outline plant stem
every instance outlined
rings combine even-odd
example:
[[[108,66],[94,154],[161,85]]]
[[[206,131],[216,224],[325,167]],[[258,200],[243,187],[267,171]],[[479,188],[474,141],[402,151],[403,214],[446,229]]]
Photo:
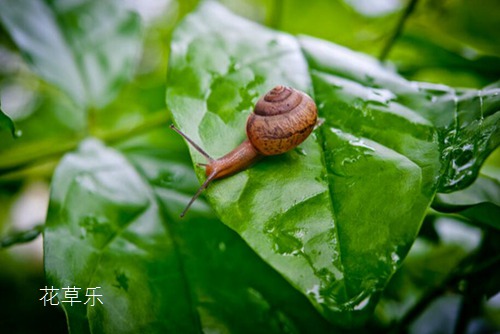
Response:
[[[13,155],[13,157],[3,157],[5,162],[0,164],[0,176],[2,176],[19,170],[27,167],[33,164],[40,163],[63,154],[76,148],[81,139],[82,138],[76,139],[60,139],[56,140],[52,139],[42,141],[23,147],[24,151]]]
[[[6,163],[0,163],[0,177],[4,177],[17,172],[22,169],[30,168],[34,165],[44,163],[53,159],[57,159],[64,154],[77,148],[79,144],[84,138],[80,137],[64,141],[60,139],[54,140],[48,140],[41,143],[39,142],[36,143],[22,154],[17,154],[10,159],[5,158]],[[100,134],[96,134],[96,137],[109,144],[115,143],[119,141],[127,139],[155,128],[168,125],[167,117],[164,111],[160,111],[153,114],[143,122],[129,129],[122,129],[111,132],[105,132]],[[33,154],[25,154],[28,152]]]
[[[405,24],[407,20],[414,10],[418,1],[419,0],[410,0],[395,28],[391,37],[385,45],[381,52],[379,56],[379,61],[384,61],[398,38],[401,34],[403,30]]]
[[[427,308],[430,303],[447,291],[452,289],[456,290],[456,286],[463,280],[467,280],[476,275],[480,275],[486,272],[490,269],[500,265],[500,253],[474,266],[474,270],[469,270],[470,264],[474,262],[478,257],[478,253],[474,252],[469,255],[461,261],[456,270],[452,271],[443,282],[426,293],[424,295],[403,317],[390,331],[392,333],[402,333],[410,324],[414,322],[419,315]]]
[[[284,4],[284,0],[274,0],[274,4],[272,9],[271,14],[269,21],[269,25],[270,27],[275,29],[279,29],[281,26],[282,21]]]
[[[150,130],[163,126],[168,126],[169,124],[167,116],[164,111],[160,111],[153,114],[141,123],[129,129],[122,129],[111,132],[107,132],[96,136],[108,144],[112,144],[123,140],[128,139],[137,135],[142,134]]]
[[[482,300],[481,295],[476,292],[473,286],[473,282],[467,282],[467,285],[465,289],[463,299],[461,300],[460,307],[457,317],[454,330],[454,334],[465,334],[470,321],[476,314],[480,307]]]
[[[0,249],[7,248],[17,244],[29,242],[33,240],[39,236],[42,232],[44,228],[44,224],[40,224],[35,226],[29,230],[17,232],[6,236],[0,239]]]

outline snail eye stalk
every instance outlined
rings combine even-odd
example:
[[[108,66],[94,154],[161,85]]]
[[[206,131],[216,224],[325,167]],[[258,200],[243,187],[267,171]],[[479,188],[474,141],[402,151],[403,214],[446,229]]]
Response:
[[[316,127],[321,125],[322,121],[318,120],[317,107],[312,98],[305,93],[286,86],[277,86],[257,101],[253,112],[248,118],[246,127],[247,139],[237,147],[222,157],[216,160],[211,157],[197,144],[173,125],[169,126],[180,135],[201,154],[207,159],[208,163],[197,163],[198,166],[205,167],[207,177],[180,215],[183,217],[194,202],[213,180],[226,177],[239,172],[247,168],[264,156],[281,154],[291,150],[302,143]],[[287,134],[282,136],[279,134]]]

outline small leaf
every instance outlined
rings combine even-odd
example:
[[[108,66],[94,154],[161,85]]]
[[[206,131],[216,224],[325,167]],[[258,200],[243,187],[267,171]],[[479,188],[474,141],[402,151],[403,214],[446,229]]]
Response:
[[[480,175],[472,185],[465,189],[455,192],[447,194],[442,193],[438,193],[435,198],[432,207],[438,211],[452,213],[458,213],[469,218],[474,222],[488,225],[500,230],[500,183],[497,179],[484,175]]]
[[[43,78],[65,92],[79,105],[85,107],[103,107],[115,97],[120,87],[132,73],[140,48],[140,28],[138,16],[126,11],[119,1],[100,1],[72,2],[62,1],[0,0],[0,20],[32,68]],[[35,12],[37,19],[32,19]]]
[[[439,192],[445,193],[463,189],[471,184],[477,177],[481,166],[485,160],[494,149],[500,145],[500,90],[498,82],[482,90],[465,90],[457,91],[456,104],[456,117],[452,125],[447,128],[443,142],[443,158],[448,165],[439,185]]]
[[[14,123],[9,116],[6,115],[2,110],[0,104],[0,130],[5,129],[9,130],[14,138],[16,138],[20,136],[20,131],[17,131],[15,127]]]

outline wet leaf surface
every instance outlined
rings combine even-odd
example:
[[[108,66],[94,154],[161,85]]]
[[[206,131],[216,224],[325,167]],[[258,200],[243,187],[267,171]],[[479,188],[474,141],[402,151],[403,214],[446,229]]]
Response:
[[[54,1],[31,1],[27,0],[13,1],[1,0],[0,19],[32,68],[45,80],[53,84],[64,92],[79,106],[86,108],[91,107],[96,108],[104,106],[115,97],[122,85],[130,76],[137,60],[141,40],[138,16],[127,11],[118,1],[98,1],[76,2]],[[37,12],[36,20],[28,13]],[[104,37],[107,43],[101,43]]]
[[[415,238],[426,211],[437,191],[448,192],[463,188],[473,182],[483,161],[499,142],[499,89],[493,86],[480,90],[458,90],[447,86],[407,81],[372,58],[330,43],[307,37],[297,38],[262,27],[235,16],[217,4],[205,3],[180,25],[173,37],[167,89],[167,105],[179,127],[213,157],[220,157],[238,145],[244,138],[244,123],[258,97],[277,84],[289,85],[313,95],[325,123],[297,149],[283,155],[264,159],[251,168],[232,177],[213,183],[206,192],[207,198],[222,221],[237,232],[253,250],[307,297],[324,316],[333,322],[348,325],[358,323],[370,313],[377,301],[377,296],[406,255]],[[200,154],[192,150],[193,163],[206,162]],[[199,179],[204,180],[204,169],[197,167]]]
[[[255,254],[238,235],[215,218],[205,203],[199,201],[187,217],[181,221],[178,215],[185,202],[198,186],[185,152],[179,152],[180,138],[165,128],[152,134],[121,145],[119,149],[107,147],[97,140],[90,139],[84,142],[77,151],[66,156],[55,173],[45,234],[45,266],[49,284],[59,288],[76,286],[80,288],[80,304],[61,303],[67,315],[70,330],[74,333],[103,332],[194,333],[212,331],[221,331],[238,333],[271,332],[295,333],[307,332],[314,323],[314,330],[325,332],[334,330],[309,303],[306,298],[290,286],[286,281]],[[103,303],[84,305],[86,289],[97,287]],[[59,300],[64,300],[61,289]]]

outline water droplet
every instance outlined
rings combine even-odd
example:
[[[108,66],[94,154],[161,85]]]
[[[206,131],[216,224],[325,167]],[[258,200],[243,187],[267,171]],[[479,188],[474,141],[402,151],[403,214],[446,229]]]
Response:
[[[438,97],[434,95],[430,94],[425,94],[426,101],[427,100],[431,102],[431,103],[435,103],[438,99]]]
[[[78,225],[82,228],[81,231],[84,237],[89,233],[93,234],[100,233],[105,235],[109,233],[110,231],[109,221],[104,217],[98,217],[94,215],[86,215],[81,218]]]
[[[289,255],[296,256],[304,253],[304,248],[302,240],[306,232],[302,229],[288,228],[289,229],[275,228],[274,226],[270,228],[265,230],[265,233],[269,235],[274,245],[274,250],[278,253],[282,255]]]
[[[352,164],[357,162],[361,157],[361,155],[356,155],[358,156],[347,157],[349,158],[344,158],[341,163],[342,166],[344,166],[348,164]]]
[[[229,60],[228,67],[228,72],[235,72],[241,69],[241,63],[238,61],[239,59],[235,57],[230,56],[228,59]],[[222,77],[221,79],[223,79]]]
[[[167,186],[171,184],[172,184],[173,178],[173,176],[169,173],[165,172],[162,172],[159,177],[158,180],[160,185]]]
[[[366,151],[369,151],[374,152],[375,150],[374,148],[365,143],[363,139],[356,138],[358,139],[349,140],[349,144],[353,146],[363,148],[365,152]]]
[[[366,104],[373,104],[383,106],[388,106],[390,102],[396,99],[396,97],[391,91],[384,89],[378,89],[374,88],[369,91],[369,92],[366,97],[365,105]]]
[[[314,178],[316,182],[323,183],[327,178],[327,176],[326,175],[322,175],[320,176],[315,176],[315,178]]]
[[[456,134],[456,130],[452,130],[450,131],[449,131],[444,139],[444,144],[447,146],[451,146],[455,138]]]
[[[272,39],[266,44],[270,47],[274,47],[278,45],[279,43],[277,39]]]
[[[364,309],[369,303],[371,296],[367,296],[367,297],[363,299],[355,305],[354,305],[353,309],[357,311],[360,311]]]
[[[476,160],[475,154],[476,148],[473,143],[466,143],[459,147],[452,147],[444,152],[444,156],[448,159],[450,159],[450,167],[447,174],[448,178],[446,186],[450,187],[454,187],[458,186],[461,182],[467,182],[473,174],[472,170],[475,166]]]
[[[477,94],[479,99],[480,115],[480,123],[482,123],[484,119],[483,108],[483,97],[482,90],[478,90]]]
[[[474,149],[474,145],[470,143],[468,143],[460,147],[453,151],[454,159],[454,164],[458,167],[462,167],[468,165],[472,161],[474,157],[473,153]]]
[[[224,252],[226,249],[226,244],[224,242],[220,242],[218,245],[219,251]]]
[[[115,287],[123,289],[124,291],[128,291],[129,286],[128,281],[129,283],[129,280],[127,276],[124,272],[115,271],[115,276],[116,282],[119,284],[114,284]]]
[[[391,260],[395,263],[399,263],[400,259],[399,255],[395,252],[391,253]]]
[[[241,64],[237,62],[233,63],[230,64],[230,69],[228,69],[232,72],[235,72],[239,70],[240,68],[241,70]]]
[[[343,88],[344,87],[340,84],[336,82],[330,82],[329,84],[329,88],[335,90],[342,90]]]
[[[23,131],[19,129],[17,129],[14,133],[14,137],[17,138],[21,137],[23,133]]]
[[[299,147],[301,146],[297,147],[293,150],[297,153],[302,156],[307,156],[307,152],[301,147]]]
[[[307,295],[308,295],[316,300],[316,302],[320,304],[324,303],[324,299],[322,295],[320,293],[320,288],[319,284],[314,284],[313,287],[306,291]]]
[[[365,76],[365,80],[367,84],[368,85],[372,87],[375,82],[375,78],[374,77],[367,74]]]

